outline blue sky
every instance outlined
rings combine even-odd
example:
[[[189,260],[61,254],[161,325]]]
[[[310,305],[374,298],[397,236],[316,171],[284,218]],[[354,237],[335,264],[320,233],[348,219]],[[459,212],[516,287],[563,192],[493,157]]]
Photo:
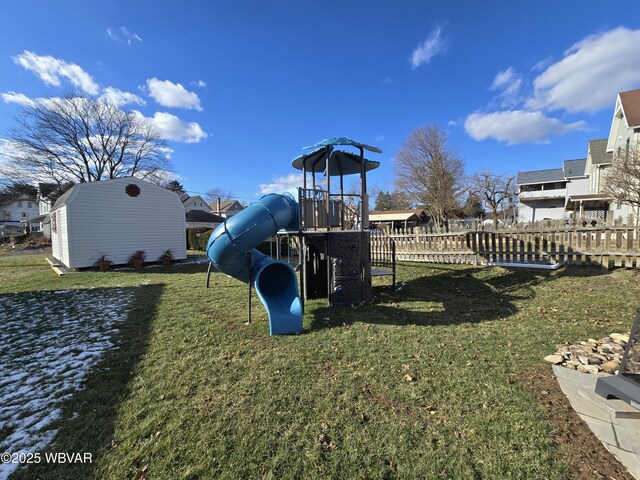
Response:
[[[640,2],[583,0],[522,2],[328,1],[126,2],[26,1],[4,3],[0,52],[0,131],[10,126],[17,108],[28,98],[59,95],[74,88],[96,97],[105,95],[155,122],[166,138],[177,178],[194,195],[216,186],[231,190],[245,203],[256,199],[260,191],[288,187],[297,180],[291,161],[304,147],[329,136],[344,136],[381,147],[384,153],[369,155],[382,166],[369,174],[369,184],[388,190],[393,184],[393,158],[411,130],[436,122],[448,132],[450,144],[464,157],[467,173],[485,169],[500,173],[560,167],[562,160],[585,157],[588,139],[608,136],[616,93],[640,87]]]

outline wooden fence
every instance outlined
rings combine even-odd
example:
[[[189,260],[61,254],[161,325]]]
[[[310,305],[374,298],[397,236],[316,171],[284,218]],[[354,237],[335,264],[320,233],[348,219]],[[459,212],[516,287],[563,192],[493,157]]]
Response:
[[[442,263],[460,263],[477,265],[511,263],[549,265],[557,264],[578,265],[600,265],[605,268],[613,267],[640,268],[640,226],[620,226],[582,227],[570,228],[536,229],[493,231],[476,231],[441,233],[429,233],[422,228],[396,230],[389,235],[395,240],[397,259],[403,261]],[[379,249],[383,247],[376,244],[377,239],[372,237],[372,249]]]

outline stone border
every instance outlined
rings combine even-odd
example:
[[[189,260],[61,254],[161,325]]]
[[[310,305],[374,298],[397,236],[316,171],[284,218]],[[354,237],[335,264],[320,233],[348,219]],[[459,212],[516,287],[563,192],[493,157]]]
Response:
[[[629,340],[629,334],[613,333],[598,340],[590,339],[586,342],[582,341],[573,345],[568,343],[558,346],[556,352],[551,355],[547,355],[544,360],[554,365],[558,365],[569,369],[600,376],[614,374],[618,374],[619,368],[623,358],[625,348]]]

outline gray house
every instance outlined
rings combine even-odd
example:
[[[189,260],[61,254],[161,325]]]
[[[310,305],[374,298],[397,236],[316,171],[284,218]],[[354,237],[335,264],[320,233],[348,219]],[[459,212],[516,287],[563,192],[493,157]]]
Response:
[[[546,219],[563,219],[567,187],[568,182],[563,168],[518,172],[517,183],[519,191],[518,198],[518,221],[523,222],[536,221]]]

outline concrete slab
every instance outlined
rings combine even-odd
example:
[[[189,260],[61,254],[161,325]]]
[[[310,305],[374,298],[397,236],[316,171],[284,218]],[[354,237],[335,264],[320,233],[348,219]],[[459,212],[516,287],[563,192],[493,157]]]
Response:
[[[622,449],[617,448],[612,446],[608,446],[609,451],[628,469],[629,473],[637,479],[640,479],[640,462],[636,453],[632,453]]]
[[[553,371],[560,386],[574,409],[606,448],[613,453],[635,478],[640,480],[640,419],[639,412],[629,405],[618,400],[607,400],[595,394],[595,387],[598,377],[562,367],[553,364]]]
[[[612,424],[617,442],[619,447],[632,452],[638,452],[640,449],[640,429],[638,429],[637,425],[620,425]]]
[[[600,409],[602,409],[608,413],[611,417],[616,418],[640,419],[640,411],[622,400],[614,399],[606,400],[601,396],[592,391],[584,390],[580,390],[580,395],[587,400],[595,404]]]

